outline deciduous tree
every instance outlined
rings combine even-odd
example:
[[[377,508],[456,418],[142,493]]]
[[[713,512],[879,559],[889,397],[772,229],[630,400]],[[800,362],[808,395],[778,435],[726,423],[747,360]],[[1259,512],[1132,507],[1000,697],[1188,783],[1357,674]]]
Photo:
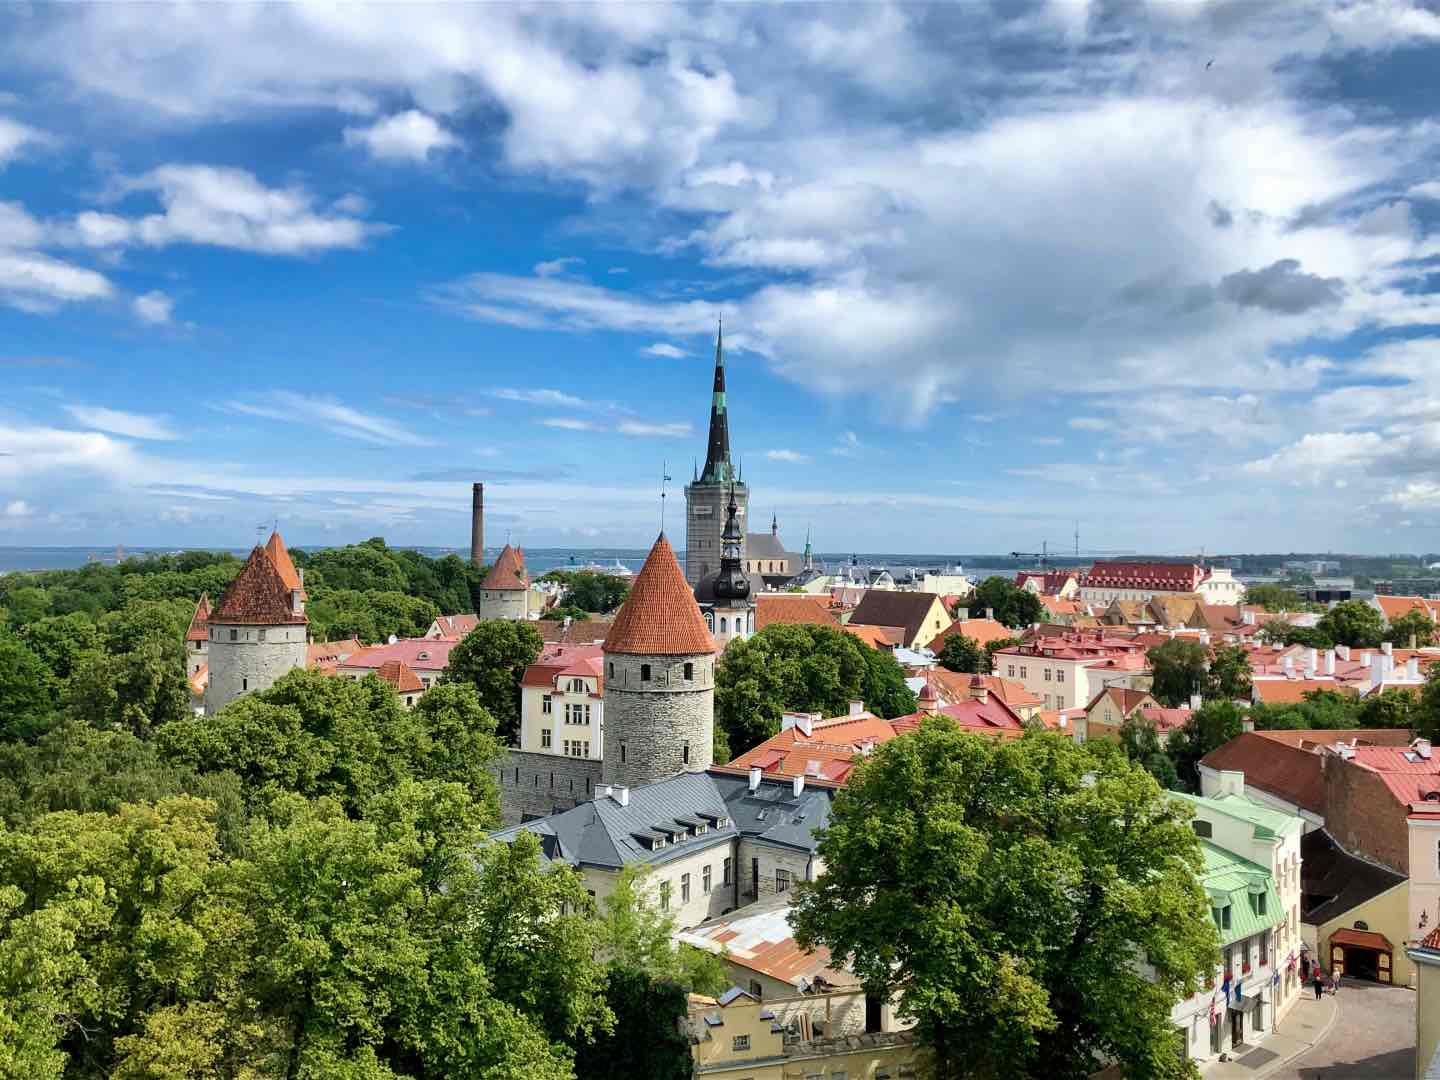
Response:
[[[987,610],[993,610],[993,618],[1011,628],[1022,629],[1042,620],[1044,608],[1037,594],[1015,585],[1013,581],[997,575],[985,578],[965,601],[973,617],[984,616]]]
[[[882,745],[838,793],[819,851],[828,870],[816,883],[802,888],[792,918],[800,943],[847,956],[871,992],[893,991],[933,1057],[937,1077],[1084,1078],[1112,1062],[1133,1078],[1193,1076],[1193,1066],[1173,1049],[1170,1009],[1216,961],[1218,944],[1205,897],[1195,878],[1202,858],[1185,809],[1165,798],[1153,780],[1116,747],[1079,746],[1056,735],[1035,733],[1004,745],[962,732],[944,717],[924,721],[917,733]]]
[[[1385,634],[1385,639],[1391,641],[1398,647],[1425,647],[1434,644],[1436,632],[1436,625],[1422,609],[1415,608],[1389,621],[1389,630]],[[1413,638],[1414,645],[1410,646]]]
[[[1177,637],[1148,650],[1147,657],[1153,671],[1152,693],[1165,707],[1177,707],[1188,702],[1193,695],[1201,693],[1206,685],[1206,667],[1209,661],[1209,650],[1196,641]]]
[[[1206,699],[1249,700],[1252,692],[1252,669],[1247,651],[1239,645],[1221,645],[1216,648],[1204,681],[1203,695]]]
[[[1333,643],[1355,647],[1376,647],[1385,639],[1385,628],[1383,616],[1373,607],[1363,600],[1349,600],[1337,604],[1321,617],[1316,629],[1328,637]]]
[[[476,689],[481,704],[496,721],[500,738],[507,741],[517,736],[519,731],[520,685],[525,669],[539,657],[543,643],[537,631],[526,622],[507,620],[488,620],[481,623],[454,646],[450,653],[446,682],[467,683]]]
[[[976,641],[962,634],[956,633],[946,639],[937,657],[940,664],[948,670],[955,672],[988,674],[991,669],[991,656]]]

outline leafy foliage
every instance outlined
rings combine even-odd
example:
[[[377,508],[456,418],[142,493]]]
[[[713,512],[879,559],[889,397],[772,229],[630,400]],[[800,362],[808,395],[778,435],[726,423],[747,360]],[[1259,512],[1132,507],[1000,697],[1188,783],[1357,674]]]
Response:
[[[536,629],[524,622],[505,620],[489,620],[483,622],[458,642],[449,654],[449,666],[444,682],[473,686],[478,695],[480,703],[496,721],[500,738],[508,740],[518,735],[520,715],[520,682],[526,668],[539,657],[543,643]]]
[[[1382,615],[1365,601],[1349,600],[1334,605],[1320,620],[1315,628],[1332,643],[1356,647],[1377,647],[1385,637],[1385,625]]]
[[[1203,695],[1206,699],[1249,700],[1252,692],[1252,670],[1247,651],[1239,645],[1220,645],[1215,648],[1203,686]]]
[[[603,614],[614,611],[620,607],[629,593],[630,583],[627,579],[616,575],[588,570],[555,570],[544,575],[544,580],[559,582],[566,587],[559,600],[559,606]]]
[[[863,700],[870,710],[889,718],[914,712],[915,696],[905,685],[903,671],[891,655],[870,648],[854,636],[831,627],[807,624],[772,624],[749,638],[731,642],[716,668],[715,725],[726,733],[729,749],[739,754],[779,731],[781,713],[789,710],[814,711],[829,716],[845,713],[851,700]]]
[[[1183,727],[1170,735],[1166,749],[1181,783],[1186,791],[1199,792],[1198,763],[1205,755],[1242,732],[1243,711],[1231,701],[1218,700],[1209,702],[1193,712]]]
[[[1388,631],[1385,635],[1385,639],[1394,642],[1397,646],[1422,648],[1434,644],[1436,636],[1436,625],[1422,609],[1415,608],[1389,621]],[[1412,636],[1415,643],[1411,647]]]
[[[1167,707],[1178,707],[1189,702],[1193,695],[1202,693],[1206,684],[1206,668],[1209,661],[1209,650],[1196,641],[1177,637],[1150,649],[1146,655],[1154,673],[1151,692],[1160,703]]]
[[[988,674],[991,670],[991,655],[974,640],[962,634],[956,633],[947,638],[936,658],[942,666],[953,672]]]
[[[1005,745],[961,732],[947,718],[926,719],[917,734],[882,745],[839,792],[819,851],[828,872],[800,891],[793,921],[802,945],[824,944],[836,955],[848,955],[869,989],[898,991],[900,1014],[913,1018],[939,1077],[1084,1078],[1112,1060],[1131,1077],[1190,1077],[1195,1066],[1175,1054],[1170,1043],[1170,1006],[1216,963],[1218,940],[1195,874],[1202,862],[1186,809],[1165,798],[1153,780],[1114,746],[1079,746],[1057,735],[1034,733]]]
[[[1014,584],[1012,580],[997,575],[989,577],[979,583],[966,601],[973,617],[983,616],[988,609],[992,610],[994,619],[1013,629],[1022,629],[1042,620],[1044,607],[1037,595]]]

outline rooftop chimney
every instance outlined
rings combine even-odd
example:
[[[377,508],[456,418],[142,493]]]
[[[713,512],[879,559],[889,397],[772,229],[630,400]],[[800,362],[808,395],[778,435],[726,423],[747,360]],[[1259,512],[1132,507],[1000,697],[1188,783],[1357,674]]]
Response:
[[[1190,696],[1189,701],[1189,708],[1193,711],[1197,711],[1203,706],[1203,699],[1201,694],[1195,693]]]
[[[1384,655],[1388,656],[1392,655],[1393,645],[1391,641],[1385,641],[1380,644],[1380,650]]]
[[[595,793],[597,801],[610,797],[612,790],[611,785],[601,784],[596,786]]]
[[[1256,621],[1256,617],[1253,611],[1246,610],[1242,612],[1242,625],[1254,625]]]
[[[1338,657],[1343,660],[1348,662],[1351,658],[1351,651],[1349,645],[1337,645],[1334,650]]]
[[[798,798],[803,792],[805,785],[805,777],[802,772],[794,776],[792,784],[792,793],[794,797]]]
[[[484,484],[477,482],[472,485],[472,520],[470,554],[470,562],[476,567],[483,565],[484,529]]]
[[[1333,676],[1335,672],[1336,650],[1333,648],[1328,648],[1325,654],[1325,663],[1324,670],[1325,674]]]
[[[782,716],[782,732],[797,727],[805,738],[812,737],[814,720],[818,719],[818,714],[802,712],[784,712]]]
[[[985,616],[987,620],[994,620],[994,609],[987,607]]]
[[[614,789],[614,797],[616,802],[622,807],[628,807],[630,799],[630,790],[628,786],[619,786]]]
[[[1425,760],[1430,760],[1432,755],[1432,747],[1429,740],[1422,738],[1416,738],[1412,744],[1412,750],[1421,758]]]
[[[1384,681],[1385,671],[1385,662],[1387,658],[1382,654],[1374,654],[1370,660],[1370,678],[1372,686],[1378,686]]]
[[[761,768],[752,766],[749,770],[748,786],[751,794],[757,791],[761,783],[763,773]]]
[[[863,700],[855,699],[849,700],[849,716],[856,716],[861,715],[865,710],[865,705]]]
[[[984,705],[988,703],[989,689],[982,676],[975,674],[970,681],[970,693],[972,698],[980,704]]]
[[[1412,681],[1418,681],[1420,677],[1419,664],[1419,657],[1411,657],[1406,662],[1406,666],[1405,671],[1407,680]]]

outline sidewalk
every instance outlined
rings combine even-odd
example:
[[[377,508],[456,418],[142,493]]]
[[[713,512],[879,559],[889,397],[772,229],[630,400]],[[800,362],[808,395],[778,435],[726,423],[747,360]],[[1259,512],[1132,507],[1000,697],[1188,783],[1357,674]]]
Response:
[[[1338,1011],[1338,996],[1327,993],[1319,1002],[1307,991],[1280,1022],[1278,1031],[1266,1033],[1263,1041],[1248,1045],[1228,1062],[1221,1062],[1217,1059],[1200,1065],[1200,1071],[1205,1080],[1257,1080],[1280,1068],[1289,1061],[1308,1051],[1324,1039],[1334,1024]]]

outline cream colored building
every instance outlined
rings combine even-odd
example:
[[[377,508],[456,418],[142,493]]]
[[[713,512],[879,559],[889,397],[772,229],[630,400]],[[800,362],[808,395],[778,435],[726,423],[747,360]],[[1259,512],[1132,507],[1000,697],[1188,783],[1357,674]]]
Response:
[[[602,647],[597,645],[548,645],[536,662],[526,669],[521,681],[521,714],[519,750],[567,757],[601,760],[603,756],[604,717]]]
[[[1041,637],[1033,644],[1000,650],[994,654],[992,672],[1004,679],[1020,683],[1029,692],[1042,699],[1045,710],[1061,710],[1086,707],[1100,691],[1108,687],[1148,690],[1151,676],[1143,661],[1143,651],[1137,647],[1129,656],[1123,653],[1108,654],[1102,649],[1072,648],[1059,638],[1053,645]]]

